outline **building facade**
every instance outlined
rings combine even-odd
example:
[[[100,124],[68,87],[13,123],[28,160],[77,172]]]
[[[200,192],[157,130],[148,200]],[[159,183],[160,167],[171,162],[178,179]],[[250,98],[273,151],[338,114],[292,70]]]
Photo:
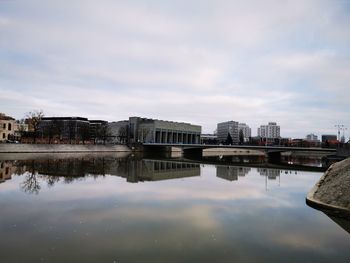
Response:
[[[189,124],[189,123],[178,122],[159,120],[146,118],[136,117],[130,117],[128,125],[128,141],[131,143],[164,143],[187,144],[200,144],[201,126]]]
[[[337,135],[322,135],[322,141],[323,143],[328,142],[337,141]]]
[[[109,136],[108,129],[108,122],[103,120],[89,120],[89,135],[91,140],[95,141],[103,139],[103,137],[108,137]],[[106,140],[108,138],[104,139]]]
[[[232,143],[234,144],[238,144],[239,140],[239,123],[235,121],[229,121],[225,122],[219,123],[217,125],[217,138],[219,142],[226,142],[228,138],[228,135],[230,135],[232,139]]]
[[[247,124],[243,123],[239,123],[238,125],[239,133],[242,129],[243,137],[244,135],[244,140],[245,142],[249,141],[249,139],[251,136],[251,129]]]
[[[128,137],[129,131],[128,133],[129,127],[129,121],[127,120],[121,120],[123,121],[112,122],[108,123],[108,128],[110,135],[108,142],[110,143],[117,144],[124,144],[128,143]]]
[[[89,140],[90,138],[90,124],[88,118],[76,117],[43,117],[39,124],[39,134],[41,138],[48,138],[49,140],[54,139],[61,141],[68,142],[76,141]]]
[[[0,113],[0,142],[2,142],[8,140],[13,140],[15,135],[15,128],[16,123],[15,119],[6,115],[2,113]]]
[[[275,122],[269,122],[268,125],[262,125],[258,128],[257,132],[259,137],[264,138],[272,139],[276,139],[280,138],[280,126]]]
[[[318,136],[314,134],[309,134],[307,135],[306,136],[306,141],[319,141],[318,138]]]

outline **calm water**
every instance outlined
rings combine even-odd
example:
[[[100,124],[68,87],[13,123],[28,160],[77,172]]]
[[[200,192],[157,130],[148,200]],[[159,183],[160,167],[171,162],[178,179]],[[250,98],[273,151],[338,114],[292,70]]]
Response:
[[[141,159],[121,156],[86,156],[76,155],[40,156],[21,155],[17,156],[2,156],[0,162],[0,173],[2,180],[0,187],[0,262],[282,262],[350,262],[350,235],[323,213],[308,207],[305,203],[305,195],[323,174],[319,172],[294,171],[243,166],[245,167],[164,160]]]

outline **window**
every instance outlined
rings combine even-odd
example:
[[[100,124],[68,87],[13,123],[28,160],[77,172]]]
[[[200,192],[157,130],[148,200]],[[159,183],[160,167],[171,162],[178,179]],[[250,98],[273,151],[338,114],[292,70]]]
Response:
[[[6,129],[6,123],[3,123],[3,129]]]
[[[5,133],[3,133],[2,137],[4,140],[5,136]]]
[[[11,123],[8,123],[8,130],[11,131],[11,127],[12,129],[11,124]]]

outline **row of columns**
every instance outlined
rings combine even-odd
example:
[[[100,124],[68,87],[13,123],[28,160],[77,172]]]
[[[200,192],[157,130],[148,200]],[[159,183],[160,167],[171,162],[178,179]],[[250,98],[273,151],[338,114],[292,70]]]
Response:
[[[192,133],[181,132],[168,130],[156,130],[154,135],[155,141],[155,143],[164,143],[185,144],[199,144],[200,142],[200,134]]]

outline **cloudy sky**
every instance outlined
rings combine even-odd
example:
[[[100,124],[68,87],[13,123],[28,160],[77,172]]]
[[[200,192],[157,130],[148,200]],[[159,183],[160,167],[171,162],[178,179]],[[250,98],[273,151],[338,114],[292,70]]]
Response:
[[[30,110],[42,108],[47,116],[81,116],[94,119],[119,120],[134,116],[189,122],[202,125],[204,132],[213,132],[218,122],[230,120],[245,122],[251,126],[255,136],[257,126],[275,120],[281,125],[281,136],[303,137],[308,133],[336,133],[335,124],[344,124],[350,126],[349,92],[350,88],[350,1],[345,0],[237,1],[204,0],[198,1],[183,0],[171,1],[164,0],[134,1],[56,1],[0,0],[0,111],[21,119]]]

